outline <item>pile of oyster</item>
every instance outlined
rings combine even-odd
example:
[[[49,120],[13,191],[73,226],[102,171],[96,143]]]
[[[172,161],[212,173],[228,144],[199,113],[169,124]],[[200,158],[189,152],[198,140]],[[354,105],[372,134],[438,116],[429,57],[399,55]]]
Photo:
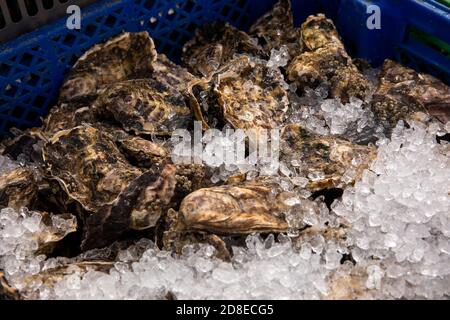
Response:
[[[416,121],[422,124],[449,122],[450,88],[438,80],[387,60],[380,69],[373,70],[366,62],[349,57],[332,21],[323,15],[311,16],[299,28],[295,28],[289,1],[281,0],[246,33],[224,23],[213,23],[202,27],[184,47],[181,66],[173,63],[163,54],[158,54],[148,32],[122,34],[89,50],[81,57],[67,76],[61,89],[58,102],[43,121],[43,127],[28,129],[0,142],[0,221],[18,214],[26,221],[36,220],[46,226],[33,234],[35,247],[27,249],[44,265],[49,257],[60,257],[35,272],[0,263],[0,295],[17,298],[31,298],[40,296],[32,289],[45,284],[51,287],[72,270],[95,270],[107,273],[114,265],[118,252],[145,239],[151,239],[156,247],[177,257],[187,245],[193,247],[206,243],[215,249],[215,257],[226,262],[233,259],[233,247],[245,246],[247,235],[260,234],[264,240],[269,234],[286,235],[299,251],[304,239],[318,235],[337,242],[345,240],[350,221],[316,229],[301,218],[325,210],[361,177],[377,156],[376,140],[390,138],[398,121]],[[193,130],[195,121],[200,121],[204,129],[280,129],[280,168],[276,174],[265,176],[256,171],[211,167],[205,164],[178,164],[173,162],[171,133],[177,129]],[[175,298],[171,292],[164,292],[160,297]],[[354,279],[344,284],[353,287]],[[354,260],[349,256],[341,262]]]

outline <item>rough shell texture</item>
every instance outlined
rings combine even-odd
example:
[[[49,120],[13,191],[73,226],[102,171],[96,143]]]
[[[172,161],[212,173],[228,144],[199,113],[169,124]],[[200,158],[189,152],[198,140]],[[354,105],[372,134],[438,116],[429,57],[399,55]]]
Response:
[[[307,86],[313,88],[320,84],[325,82],[330,84],[330,97],[339,98],[344,102],[348,102],[350,97],[356,97],[364,100],[367,94],[369,87],[367,82],[352,61],[352,60],[346,52],[332,21],[327,19],[324,15],[320,14],[316,16],[310,16],[301,28],[302,40],[302,45],[305,50],[305,52],[295,57],[289,65],[287,71],[289,80],[297,83],[301,88]]]
[[[128,136],[128,135],[124,137],[117,140],[117,144],[124,155],[126,155],[127,159],[137,166],[142,167],[150,167],[155,164],[159,164],[166,160],[169,156],[169,150],[162,145],[136,136]]]
[[[163,168],[156,166],[151,170],[144,173],[133,181],[120,193],[115,201],[100,208],[98,212],[87,219],[87,230],[82,243],[82,249],[87,250],[98,247],[104,246],[115,240],[128,229],[133,229],[137,230],[149,228],[155,226],[160,216],[169,209],[172,198],[174,194],[176,182],[175,175],[176,168],[172,165],[167,165]]]
[[[43,122],[43,131],[45,135],[51,138],[53,135],[59,131],[69,129],[83,124],[84,123],[93,123],[97,120],[90,104],[82,102],[71,102],[69,103],[63,103],[59,105],[52,108],[47,116]]]
[[[294,124],[283,128],[281,135],[281,159],[288,164],[295,160],[301,163],[300,170],[304,176],[310,177],[310,182],[306,187],[313,191],[328,188],[340,188],[354,183],[355,181],[376,157],[376,148],[353,144],[350,142],[331,136],[319,136],[314,134],[298,125]],[[351,170],[352,174],[343,176]]]
[[[283,212],[286,208],[279,195],[272,193],[276,185],[253,183],[247,183],[246,185],[234,186],[227,185],[202,189],[196,191],[188,195],[182,202],[180,206],[177,228],[181,231],[200,231],[209,232],[222,235],[242,235],[257,232],[280,232],[287,231],[288,225],[284,219]]]
[[[250,35],[254,36],[262,40],[264,49],[269,53],[273,49],[280,49],[280,46],[287,45],[290,56],[293,57],[297,55],[301,52],[300,33],[299,29],[294,27],[294,20],[290,0],[280,0],[273,8],[272,10],[264,15],[256,21],[254,25],[252,25],[249,31]]]
[[[62,86],[60,94],[60,101],[63,102],[82,98],[88,100],[96,95],[96,91],[103,85],[120,81],[131,79],[147,77],[152,71],[152,64],[156,59],[157,55],[153,41],[146,32],[138,33],[124,33],[110,40],[103,44],[97,45],[85,53],[76,63]]]
[[[181,93],[185,94],[188,88],[188,84],[192,81],[198,79],[186,69],[176,64],[171,61],[163,54],[158,54],[158,58],[153,64],[153,71],[151,75],[152,79],[162,79],[176,90]]]
[[[184,45],[182,60],[192,73],[198,76],[208,76],[219,69],[234,57],[235,54],[247,54],[262,57],[266,55],[262,47],[257,44],[257,40],[252,38],[246,33],[235,28],[228,24],[216,22],[208,24],[197,30],[195,37]]]
[[[372,109],[377,119],[384,125],[388,132],[396,125],[399,120],[406,119],[415,112],[428,112],[432,115],[434,115],[444,123],[450,120],[450,88],[437,79],[431,76],[419,73],[411,69],[402,66],[395,62],[387,59],[382,68],[379,85],[373,97]]]
[[[193,86],[191,93],[196,98],[191,100],[195,114],[203,123],[205,127],[214,126],[214,122],[231,124],[235,128],[243,129],[258,128],[275,128],[280,126],[284,121],[289,102],[286,89],[287,85],[284,81],[282,73],[277,69],[267,68],[265,61],[245,56],[241,56],[232,60],[212,77],[209,81],[200,82]]]
[[[167,134],[178,128],[185,128],[192,122],[192,114],[190,108],[186,105],[184,96],[168,83],[162,80],[146,79],[144,80],[131,80],[110,85],[99,92],[99,96],[95,103],[95,110],[104,117],[115,119],[125,130],[139,134]]]
[[[0,174],[0,207],[11,207],[17,209],[31,205],[37,194],[37,178],[31,169],[20,167],[11,171]]]
[[[80,203],[86,210],[94,212],[104,205],[114,201],[119,193],[127,187],[130,182],[143,173],[130,165],[114,143],[111,136],[90,126],[80,126],[72,129],[58,132],[44,147],[44,157],[51,173],[61,184],[69,196]]]

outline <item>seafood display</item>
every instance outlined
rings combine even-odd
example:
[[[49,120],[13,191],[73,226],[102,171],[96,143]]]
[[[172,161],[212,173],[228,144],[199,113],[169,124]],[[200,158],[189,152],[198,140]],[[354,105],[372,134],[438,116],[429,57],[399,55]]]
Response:
[[[185,290],[203,276],[211,298],[268,298],[267,291],[259,295],[233,288],[233,277],[242,277],[250,287],[256,286],[251,277],[274,279],[302,298],[352,299],[384,296],[380,292],[383,263],[387,264],[385,291],[395,298],[450,297],[448,289],[419,294],[400,278],[412,266],[421,270],[416,285],[426,288],[426,277],[443,274],[429,265],[445,268],[450,250],[449,206],[450,151],[448,141],[450,113],[450,87],[435,78],[388,60],[378,69],[365,70],[348,53],[333,22],[322,14],[311,16],[299,27],[295,26],[290,1],[282,0],[251,26],[248,33],[222,22],[210,23],[198,29],[194,37],[184,45],[180,66],[158,52],[148,32],[123,33],[88,50],[69,71],[61,88],[58,102],[43,120],[43,125],[3,138],[0,147],[0,299],[75,298],[189,298]],[[280,133],[269,142],[280,147],[274,171],[267,163],[210,165],[213,161],[177,162],[172,133],[181,131],[194,137],[199,124],[204,158],[212,148],[235,146],[225,133],[255,130],[258,139],[271,129]],[[110,281],[110,297],[101,289],[89,290],[89,281]],[[159,273],[167,269],[169,273],[183,272],[172,283]],[[153,275],[155,279],[162,279],[155,289],[141,277]],[[277,265],[265,275],[256,262]],[[404,251],[394,251],[400,266],[396,270],[389,250],[402,247]],[[205,138],[211,130],[224,135],[209,140]],[[169,289],[194,277],[182,290]],[[403,284],[402,292],[393,291],[397,280]],[[193,289],[193,298],[204,298],[199,290]],[[406,242],[397,235],[407,229]],[[277,263],[278,257],[287,264],[286,270]],[[448,284],[448,271],[441,282]],[[427,173],[423,181],[413,179]],[[422,252],[413,251],[418,242]],[[252,144],[247,136],[242,145]],[[162,267],[147,267],[154,262]]]

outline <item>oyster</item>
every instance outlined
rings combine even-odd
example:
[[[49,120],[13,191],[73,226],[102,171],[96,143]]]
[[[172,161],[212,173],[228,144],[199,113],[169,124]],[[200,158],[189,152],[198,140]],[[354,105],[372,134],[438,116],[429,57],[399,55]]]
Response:
[[[200,81],[192,85],[191,92],[191,103],[195,114],[198,120],[202,121],[205,128],[227,123],[231,124],[235,128],[243,129],[260,128],[265,128],[269,129],[278,127],[284,121],[289,102],[286,89],[287,85],[284,81],[282,73],[278,69],[268,68],[265,61],[245,56],[239,56],[229,62],[209,79]]]
[[[226,185],[202,189],[196,191],[188,195],[181,203],[177,220],[174,227],[177,232],[207,232],[222,235],[244,235],[256,232],[282,232],[288,230],[288,225],[284,218],[283,212],[288,208],[284,203],[283,194],[277,194],[273,191],[279,189],[276,184],[268,183],[251,182],[240,185]]]
[[[300,88],[309,87],[314,88],[323,83],[329,83],[330,87],[330,92],[329,96],[333,98],[340,98],[343,102],[347,103],[351,97],[356,97],[364,101],[369,89],[369,84],[362,75],[352,61],[351,57],[347,53],[334,25],[332,21],[327,19],[322,13],[316,16],[310,16],[307,20],[301,27],[301,36],[304,52],[294,58],[288,66],[287,71],[289,80],[295,82]]]
[[[97,45],[86,52],[77,62],[69,73],[60,91],[60,102],[64,102],[83,99],[86,103],[96,97],[96,91],[104,85],[130,79],[143,78],[148,77],[153,68],[152,65],[156,60],[157,55],[153,41],[149,36],[147,32],[140,32],[138,33],[124,33],[110,40],[103,44]]]
[[[83,250],[106,245],[115,240],[123,233],[130,229],[138,230],[153,227],[164,212],[171,207],[177,181],[176,174],[176,167],[170,164],[164,164],[165,150],[147,141],[125,137],[132,142],[125,145],[129,152],[134,143],[135,156],[139,154],[136,148],[146,144],[147,150],[141,150],[143,155],[146,151],[154,156],[150,161],[155,160],[150,170],[137,168],[131,165],[115,143],[113,136],[105,131],[89,126],[80,126],[72,129],[59,132],[51,139],[44,149],[44,157],[51,173],[60,183],[69,196],[80,204],[89,213],[85,219],[86,230],[82,245]]]
[[[51,137],[59,131],[64,130],[70,129],[83,124],[84,123],[94,123],[96,119],[95,115],[90,105],[82,102],[71,102],[69,103],[63,103],[59,105],[52,108],[47,116],[43,122],[43,131],[46,136]]]
[[[158,54],[157,60],[153,64],[153,71],[150,77],[157,80],[162,79],[172,87],[178,92],[185,95],[188,90],[188,84],[193,81],[198,79],[186,69],[176,64],[171,61],[163,54]]]
[[[0,154],[6,155],[19,162],[23,164],[29,164],[31,163],[42,164],[42,146],[46,139],[43,132],[38,128],[32,128],[26,130],[13,138],[3,140],[4,148]],[[0,161],[0,167],[2,164],[0,159]]]
[[[261,17],[250,27],[249,34],[258,38],[263,45],[266,52],[270,53],[272,49],[279,49],[284,45],[287,45],[290,57],[294,57],[301,53],[301,43],[300,41],[301,37],[300,30],[294,27],[294,20],[290,0],[280,0],[274,6],[272,10]]]
[[[117,143],[122,153],[126,156],[129,161],[135,164],[139,167],[150,167],[155,164],[161,164],[169,158],[169,150],[160,144],[139,137],[126,135],[122,138],[117,139]]]
[[[208,24],[197,30],[195,37],[184,45],[182,60],[191,72],[198,76],[202,76],[206,77],[217,71],[228,62],[233,59],[235,54],[247,54],[259,57],[265,57],[266,55],[262,47],[259,46],[256,39],[252,38],[244,32],[236,29],[227,23],[221,23],[217,22]]]
[[[292,124],[283,128],[281,135],[281,160],[286,164],[293,165],[299,174],[309,178],[309,182],[306,187],[312,191],[330,188],[341,188],[354,183],[362,173],[376,157],[376,148],[353,144],[350,142],[331,136],[318,136],[296,124]]]
[[[450,88],[437,79],[431,76],[419,73],[411,69],[402,66],[395,62],[390,60],[386,60],[382,68],[379,85],[373,97],[372,110],[376,118],[385,128],[388,135],[395,126],[399,120],[404,120],[410,117],[413,113],[418,112],[428,113],[434,115],[444,123],[450,120]]]
[[[0,173],[0,207],[9,207],[17,209],[30,206],[35,199],[37,194],[37,178],[34,171],[28,168],[23,167],[19,167],[7,172]]]
[[[87,226],[87,230],[82,243],[82,249],[86,250],[107,245],[115,240],[128,229],[140,230],[155,226],[161,215],[169,209],[172,197],[173,197],[176,183],[175,174],[176,168],[172,165],[166,165],[163,169],[157,167],[150,171],[146,172],[130,183],[117,197],[111,204],[104,205],[96,214],[89,216],[86,222]]]
[[[122,190],[133,180],[142,174],[142,171],[131,166],[120,152],[110,135],[91,126],[79,126],[72,129],[58,132],[44,147],[44,159],[51,173],[61,184],[69,196],[80,203],[85,209],[91,212],[95,212],[104,205],[113,201]]]
[[[187,128],[192,121],[192,114],[190,109],[186,104],[184,96],[166,82],[162,80],[146,79],[140,80],[131,80],[117,83],[107,86],[100,91],[94,107],[102,117],[115,119],[127,131],[139,134],[157,134],[161,135],[168,134],[178,128]]]

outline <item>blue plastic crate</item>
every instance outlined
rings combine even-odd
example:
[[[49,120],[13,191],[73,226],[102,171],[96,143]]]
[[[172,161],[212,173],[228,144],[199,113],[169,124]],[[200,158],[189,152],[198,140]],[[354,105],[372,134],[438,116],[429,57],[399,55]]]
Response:
[[[147,30],[155,40],[158,49],[177,62],[184,43],[193,36],[195,29],[206,22],[220,20],[229,22],[241,29],[246,29],[260,16],[271,8],[277,0],[100,0],[93,4],[82,9],[82,30],[68,30],[65,26],[65,17],[27,34],[23,35],[0,46],[0,135],[7,133],[11,127],[25,128],[40,125],[40,118],[46,115],[49,109],[55,102],[64,76],[80,55],[95,44],[103,41],[123,31],[138,31]],[[418,34],[439,39],[445,43],[450,44],[450,9],[436,0],[291,0],[297,25],[301,23],[309,14],[324,12],[335,21],[349,51],[356,56],[366,58],[375,65],[380,63],[386,58],[394,58],[423,71],[435,74],[450,84],[450,62],[449,53],[441,52],[432,45],[413,36]],[[366,8],[368,4],[378,4],[382,10],[382,30],[369,30],[365,27],[367,18]]]

